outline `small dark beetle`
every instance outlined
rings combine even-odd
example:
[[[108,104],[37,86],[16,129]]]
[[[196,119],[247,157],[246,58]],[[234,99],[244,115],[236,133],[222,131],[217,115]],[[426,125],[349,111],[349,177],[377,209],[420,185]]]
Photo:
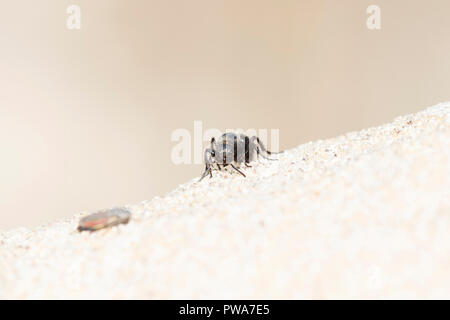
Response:
[[[243,134],[228,133],[224,133],[216,144],[214,136],[211,140],[211,147],[205,150],[204,155],[204,160],[206,167],[204,172],[199,180],[200,182],[208,173],[212,179],[212,167],[215,163],[220,171],[222,166],[225,167],[229,165],[235,170],[245,177],[245,174],[238,169],[235,165],[236,163],[239,167],[243,162],[246,167],[251,167],[247,164],[254,160],[259,156],[269,160],[277,160],[266,157],[266,155],[277,154],[283,152],[274,152],[268,151],[257,136],[249,137]]]

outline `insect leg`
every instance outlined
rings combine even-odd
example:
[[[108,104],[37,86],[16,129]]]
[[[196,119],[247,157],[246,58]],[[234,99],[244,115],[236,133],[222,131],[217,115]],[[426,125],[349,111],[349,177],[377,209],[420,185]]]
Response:
[[[284,152],[285,151],[275,152],[267,150],[262,142],[259,138],[255,136],[251,138],[253,143],[256,139],[256,141],[263,152],[264,152],[269,155],[274,154],[279,154]]]
[[[212,177],[212,170],[211,165],[213,162],[213,158],[215,154],[215,151],[212,149],[206,149],[204,153],[205,170],[200,179],[199,178],[199,183],[209,172],[211,179]]]
[[[261,153],[260,149],[259,148],[258,146],[256,150],[257,151],[257,155],[260,156],[265,159],[275,161],[278,159],[273,159],[268,157]]]
[[[203,173],[201,177],[198,181],[199,183],[208,173],[212,176],[211,170],[210,166],[206,165],[205,171]]]
[[[232,164],[230,164],[232,167],[234,169],[238,172],[243,176],[245,177],[247,176]]]

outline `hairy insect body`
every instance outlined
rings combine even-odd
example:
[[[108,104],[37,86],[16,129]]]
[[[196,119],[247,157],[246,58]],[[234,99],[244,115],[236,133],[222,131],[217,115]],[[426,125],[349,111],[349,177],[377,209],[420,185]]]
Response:
[[[252,162],[259,156],[271,160],[276,160],[266,157],[266,156],[274,153],[269,151],[268,151],[258,137],[254,136],[251,138],[243,134],[228,133],[224,133],[216,143],[215,137],[211,139],[211,147],[205,150],[204,156],[204,160],[206,168],[200,180],[202,180],[208,173],[212,178],[212,166],[215,164],[219,170],[229,165],[235,170],[245,177],[245,174],[237,168],[242,164],[244,164],[248,167],[248,163]]]
[[[245,135],[236,135],[232,133],[227,133],[222,136],[221,141],[217,144],[215,148],[216,156],[216,162],[225,165],[230,164],[233,162],[240,164],[245,161],[245,155],[246,151],[245,148]]]

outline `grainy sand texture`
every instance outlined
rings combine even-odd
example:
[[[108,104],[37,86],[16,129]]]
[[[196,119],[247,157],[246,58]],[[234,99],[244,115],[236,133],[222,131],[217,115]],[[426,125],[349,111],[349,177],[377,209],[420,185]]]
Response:
[[[280,155],[278,161],[261,160],[244,169],[248,178],[229,172],[214,172],[214,177],[198,183],[196,178],[163,197],[128,206],[133,213],[129,224],[95,232],[80,232],[76,230],[80,214],[66,221],[52,223],[33,229],[20,228],[0,233],[0,298],[289,298],[450,298],[450,103],[442,103],[418,113],[397,118],[392,123],[347,134],[331,139],[303,144]]]

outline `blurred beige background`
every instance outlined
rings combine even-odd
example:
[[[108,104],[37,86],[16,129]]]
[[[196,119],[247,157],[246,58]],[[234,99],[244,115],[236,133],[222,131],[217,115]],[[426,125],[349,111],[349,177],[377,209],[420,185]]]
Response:
[[[137,202],[164,194],[180,184],[201,174],[203,165],[174,165],[171,161],[171,133],[178,128],[193,130],[193,120],[202,120],[204,128],[280,128],[280,148],[291,148],[308,141],[326,138],[386,122],[397,116],[417,111],[441,101],[450,100],[450,2],[446,0],[415,1],[409,0],[306,0],[159,0],[155,1],[89,0],[2,0],[0,11],[0,229],[22,226],[32,226],[71,216],[75,213]],[[367,7],[372,4],[381,6],[381,31],[371,31],[366,28]],[[67,8],[71,3],[81,6],[81,30],[67,30]]]

